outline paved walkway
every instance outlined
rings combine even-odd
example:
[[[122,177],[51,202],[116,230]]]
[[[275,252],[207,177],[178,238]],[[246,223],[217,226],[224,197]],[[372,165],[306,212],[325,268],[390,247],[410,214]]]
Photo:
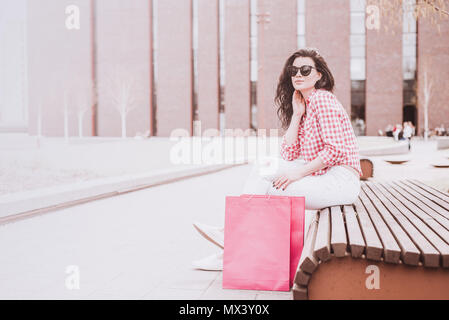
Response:
[[[207,175],[79,205],[14,223],[0,226],[0,299],[103,299],[287,299],[291,299],[291,293],[255,291],[223,290],[221,286],[221,272],[209,272],[194,270],[190,267],[191,261],[216,252],[216,247],[203,239],[191,226],[193,220],[215,225],[222,225],[224,221],[224,195],[239,195],[250,169],[249,164]],[[69,290],[66,285],[72,286],[78,269],[80,288]]]
[[[413,138],[411,146],[411,150],[408,154],[391,156],[374,156],[368,157],[374,162],[374,178],[378,180],[386,180],[410,178],[420,180],[444,192],[449,192],[449,168],[437,168],[431,165],[437,163],[444,163],[449,165],[449,149],[437,150],[436,140],[430,140],[426,143],[420,138]],[[408,162],[401,164],[391,164],[385,161],[385,159],[408,159]]]
[[[194,230],[191,223],[197,221],[214,225],[222,225],[224,220],[224,195],[239,195],[251,168],[249,164],[210,174],[83,204],[13,223],[0,226],[0,299],[177,299],[291,299],[291,293],[238,290],[225,290],[221,288],[221,272],[208,272],[193,270],[190,266],[191,261],[216,252],[215,246],[202,239]],[[409,156],[411,162],[401,165],[391,165],[382,160],[389,157],[371,157],[375,163],[375,178],[390,179],[412,177],[439,184],[449,180],[449,169],[431,168],[430,163],[444,159],[449,150],[436,151],[435,145],[414,140]],[[76,285],[77,272],[79,272],[79,290]]]

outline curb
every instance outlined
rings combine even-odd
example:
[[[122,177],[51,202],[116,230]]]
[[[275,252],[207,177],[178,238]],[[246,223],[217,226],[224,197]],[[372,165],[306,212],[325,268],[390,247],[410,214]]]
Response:
[[[150,187],[173,182],[184,179],[207,174],[219,171],[241,165],[248,164],[248,161],[235,164],[209,165],[198,168],[187,168],[162,170],[155,173],[127,175],[81,182],[78,183],[27,191],[19,193],[11,194],[0,197],[0,224],[8,223],[54,210],[113,196]]]
[[[449,137],[438,137],[437,139],[436,137],[437,146],[437,150],[449,149]]]
[[[409,152],[408,146],[408,142],[406,141],[401,141],[394,145],[390,146],[373,147],[360,150],[359,151],[359,155],[362,156],[381,156],[388,155],[405,154]]]

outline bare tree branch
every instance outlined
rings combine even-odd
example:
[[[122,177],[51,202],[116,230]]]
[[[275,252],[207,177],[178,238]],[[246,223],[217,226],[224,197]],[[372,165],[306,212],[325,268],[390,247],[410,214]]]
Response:
[[[142,95],[142,87],[138,82],[135,75],[129,70],[131,69],[121,65],[117,65],[111,69],[102,88],[110,99],[111,103],[120,114],[122,129],[122,138],[126,138],[126,121],[128,113],[138,107],[141,102],[140,100]]]
[[[440,12],[449,16],[449,12],[443,9],[442,9],[433,2],[435,1],[427,0],[422,0],[430,6],[434,8],[436,11]]]

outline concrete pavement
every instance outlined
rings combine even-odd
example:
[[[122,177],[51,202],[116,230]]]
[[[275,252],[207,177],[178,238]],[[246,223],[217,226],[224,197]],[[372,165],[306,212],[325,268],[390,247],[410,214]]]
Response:
[[[225,290],[221,288],[222,273],[193,270],[190,266],[191,261],[216,252],[218,248],[203,239],[192,227],[192,221],[198,221],[213,225],[223,225],[225,195],[239,195],[251,169],[251,165],[243,165],[211,174],[192,178],[82,204],[0,226],[0,299],[291,299],[291,293],[239,290]],[[445,158],[448,154],[447,150],[436,151],[435,144],[414,140],[412,146],[412,152],[406,156],[411,160],[403,165],[391,165],[382,159],[391,157],[372,157],[375,167],[375,179],[384,180],[410,178],[420,179],[444,191],[449,180],[449,169],[431,167],[431,163]]]
[[[203,239],[192,227],[193,220],[213,225],[224,225],[224,195],[239,195],[250,169],[249,164],[210,174],[83,204],[0,226],[0,299],[7,299],[291,299],[291,294],[274,292],[229,290],[221,290],[221,272],[209,272],[194,270],[190,267],[191,261],[216,252],[218,248]],[[79,289],[75,289],[77,277],[79,281]]]
[[[264,150],[264,143],[273,154],[278,152],[278,138],[256,141],[256,136],[238,141],[230,137],[211,141],[207,139],[195,140],[188,139],[181,144],[167,138],[153,137],[148,139],[82,138],[72,138],[66,141],[60,138],[43,138],[39,139],[22,134],[1,134],[0,139],[0,148],[4,154],[0,160],[0,224],[68,206],[140,189],[197,175],[205,174],[234,165],[238,165],[256,157],[256,149]],[[388,152],[407,152],[407,143],[398,143],[388,137],[358,137],[362,154],[376,154]],[[226,153],[219,163],[202,163],[196,155],[205,151],[232,151],[235,142],[235,154]],[[179,151],[184,155],[179,158]]]
[[[389,156],[369,156],[368,158],[372,160],[374,165],[374,179],[379,180],[408,179],[417,179],[438,189],[444,192],[449,192],[449,168],[437,168],[432,165],[436,163],[445,163],[449,166],[449,149],[445,149],[437,150],[437,140],[429,140],[427,143],[421,138],[414,137],[411,142],[411,150],[408,154]],[[410,161],[402,164],[391,164],[385,161],[387,159],[406,159]]]

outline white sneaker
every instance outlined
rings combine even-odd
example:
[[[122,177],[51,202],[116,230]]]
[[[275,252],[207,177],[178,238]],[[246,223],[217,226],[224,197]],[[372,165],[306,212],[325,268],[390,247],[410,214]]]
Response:
[[[199,223],[193,223],[193,225],[198,232],[206,239],[223,249],[224,247],[224,230],[223,228],[215,227],[210,226]]]
[[[197,269],[209,271],[222,271],[223,269],[223,252],[219,252],[221,253],[214,254],[205,258],[198,260],[192,262],[192,266]]]

